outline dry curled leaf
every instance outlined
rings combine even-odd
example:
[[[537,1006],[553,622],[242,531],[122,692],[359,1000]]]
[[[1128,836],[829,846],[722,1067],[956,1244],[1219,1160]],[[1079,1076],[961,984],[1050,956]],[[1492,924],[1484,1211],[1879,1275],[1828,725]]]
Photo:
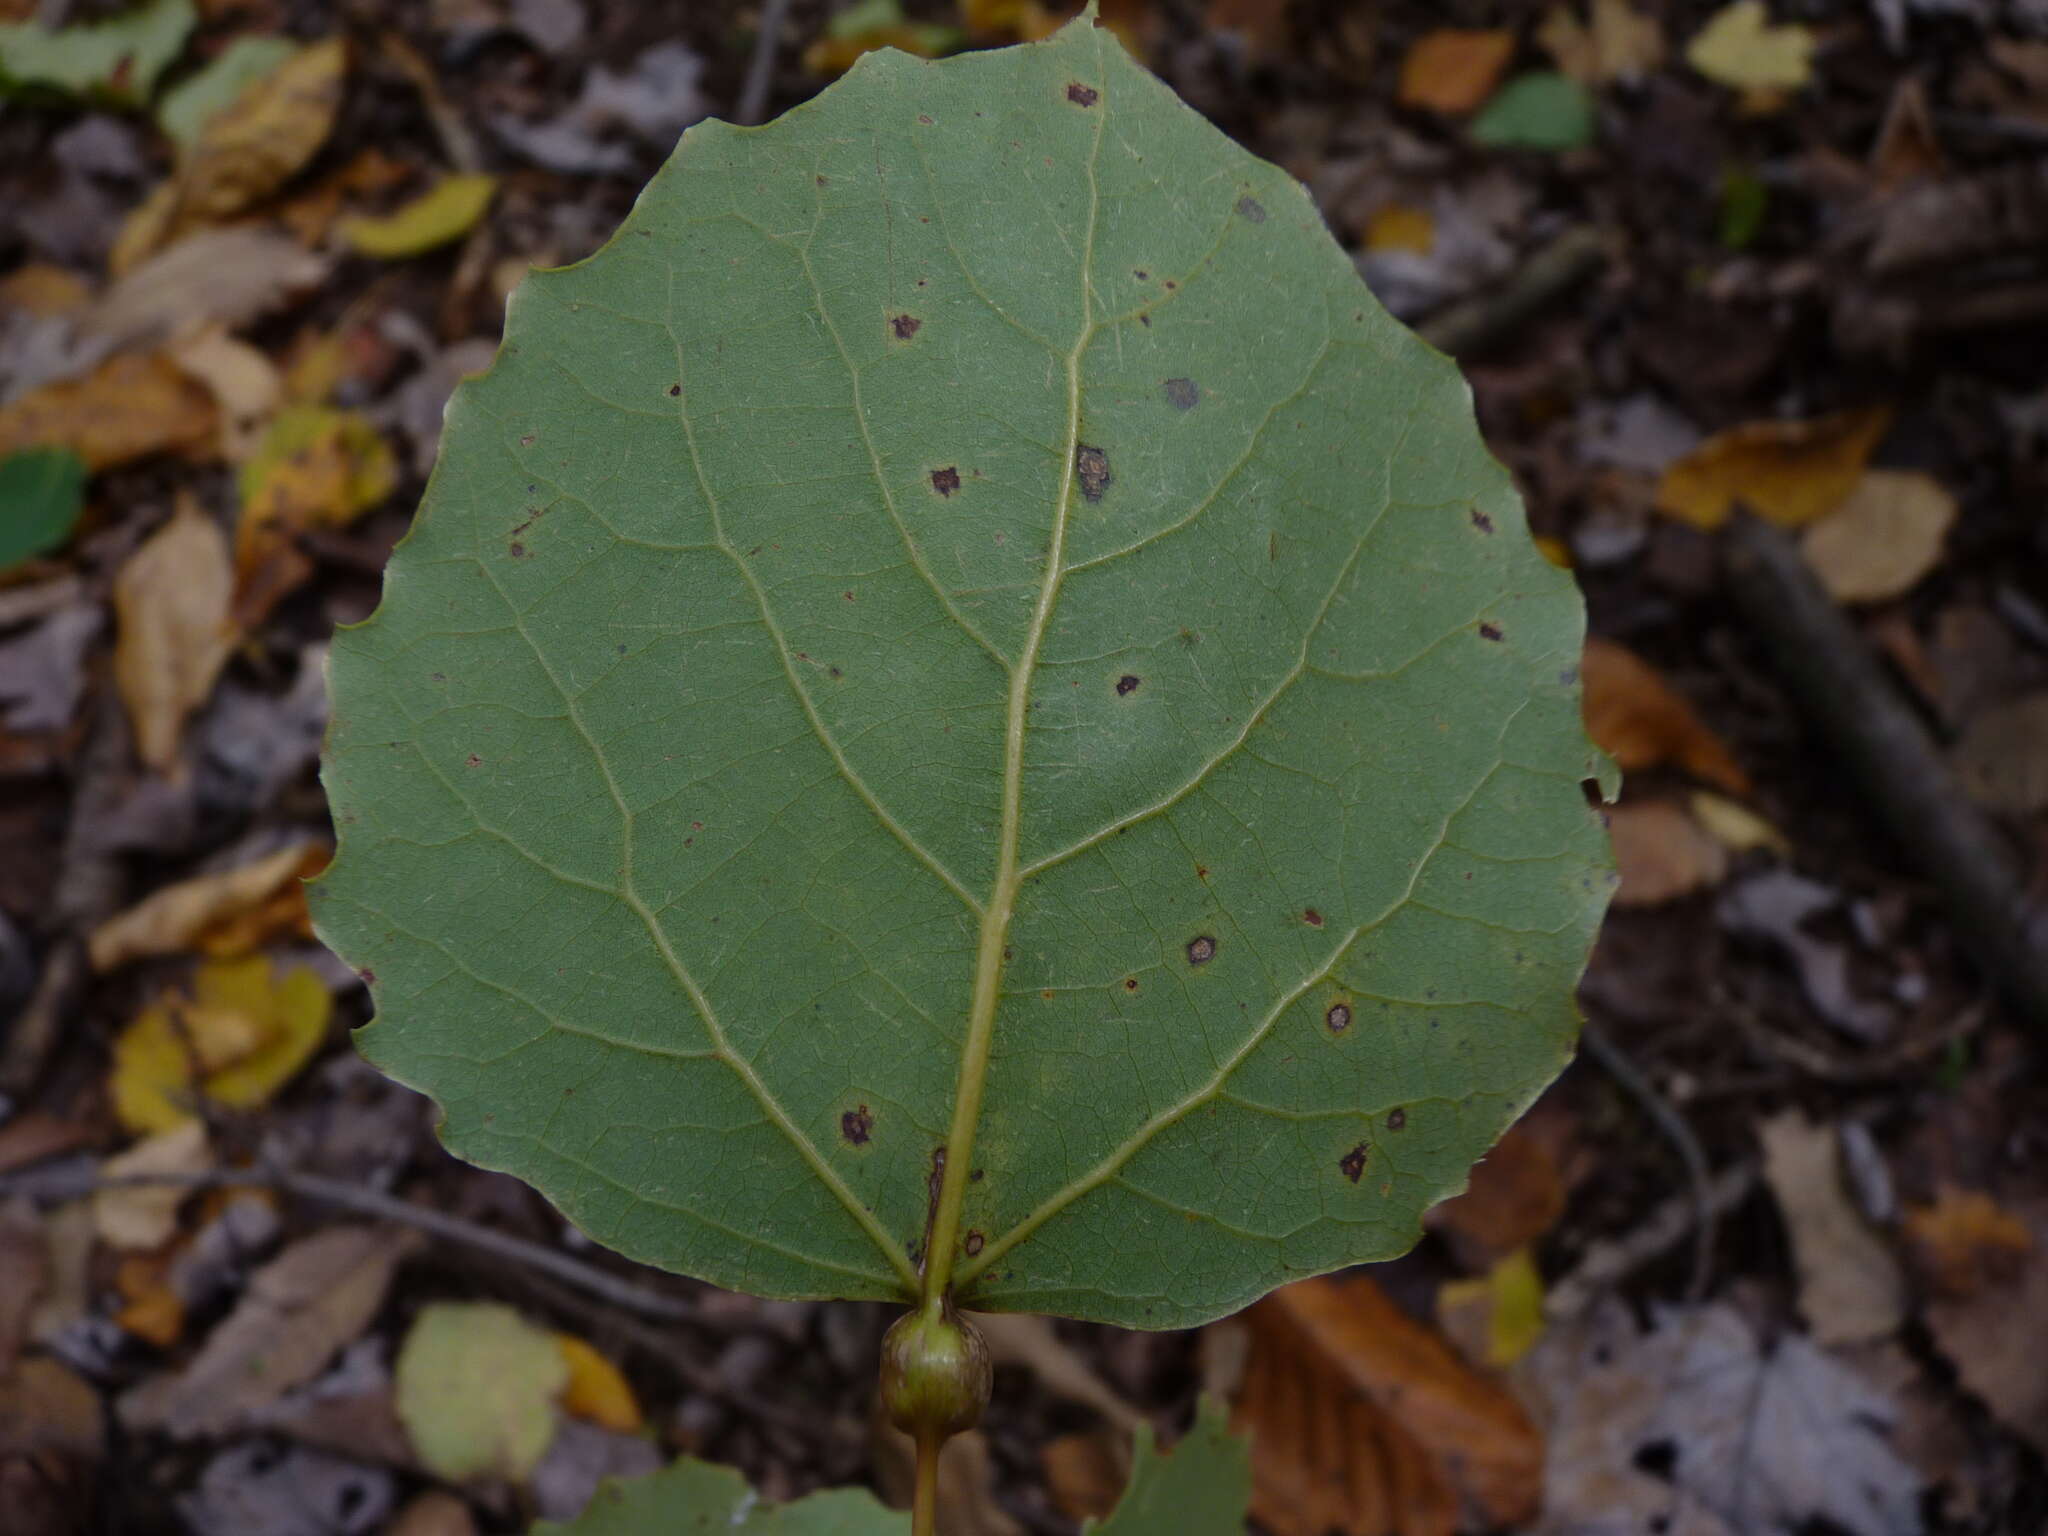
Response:
[[[1671,763],[1738,796],[1750,793],[1749,778],[1717,735],[1651,665],[1617,642],[1595,637],[1587,639],[1582,659],[1583,709],[1587,731],[1627,774]]]
[[[278,892],[291,890],[306,874],[310,855],[324,864],[326,845],[303,840],[236,868],[203,875],[163,887],[137,905],[101,924],[89,937],[88,954],[94,969],[105,972],[136,958],[176,953],[201,944],[208,931],[265,905]],[[295,893],[297,910],[304,911],[304,895]]]
[[[1705,530],[1722,526],[1739,502],[1767,520],[1786,527],[1805,526],[1840,507],[1861,480],[1870,457],[1891,424],[1891,410],[1877,407],[1841,412],[1808,421],[1754,421],[1718,433],[1666,468],[1656,491],[1657,510]]]
[[[1472,111],[1491,96],[1515,51],[1515,36],[1511,31],[1440,28],[1424,34],[1411,48],[1402,63],[1398,91],[1399,103],[1448,115],[1459,115]]]
[[[1467,1279],[1446,1281],[1437,1292],[1436,1313],[1439,1325],[1469,1359],[1499,1370],[1513,1365],[1539,1342],[1545,1327],[1543,1282],[1530,1248],[1523,1247],[1497,1261],[1484,1274]]]
[[[1313,1279],[1284,1287],[1243,1314],[1253,1336],[1233,1423],[1252,1430],[1255,1445],[1252,1513],[1274,1536],[1380,1536],[1451,1536],[1467,1503],[1493,1525],[1514,1525],[1534,1518],[1541,1495],[1542,1439],[1520,1406],[1503,1388],[1469,1368],[1437,1333],[1408,1316],[1369,1280],[1357,1275]]]
[[[186,718],[208,698],[233,646],[228,622],[233,580],[225,536],[189,495],[182,492],[174,516],[130,557],[117,575],[112,594],[119,625],[114,658],[115,677],[133,729],[138,757],[149,767],[168,774],[178,766],[180,738]]]
[[[1608,826],[1619,879],[1613,902],[1619,907],[1645,907],[1659,905],[1719,884],[1729,869],[1728,849],[1679,804],[1657,800],[1620,804],[1607,809]]]
[[[24,448],[55,446],[71,448],[94,473],[163,452],[211,451],[217,439],[217,412],[209,392],[164,356],[123,355],[109,359],[85,377],[45,384],[0,407],[0,458]]]
[[[1916,585],[1936,565],[1957,512],[1955,498],[1937,481],[1922,472],[1869,470],[1835,511],[1807,527],[1801,539],[1803,554],[1830,595],[1842,603],[1878,602],[1898,596]]]

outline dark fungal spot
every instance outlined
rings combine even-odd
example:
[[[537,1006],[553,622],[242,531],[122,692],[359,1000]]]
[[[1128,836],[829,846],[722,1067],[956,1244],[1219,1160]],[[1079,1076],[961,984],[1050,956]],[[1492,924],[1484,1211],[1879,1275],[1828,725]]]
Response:
[[[971,1257],[979,1254],[985,1245],[985,1235],[978,1229],[970,1229],[964,1238],[963,1247],[967,1255]]]
[[[1136,674],[1123,674],[1115,684],[1115,692],[1120,697],[1125,697],[1138,690],[1142,681]]]
[[[1085,108],[1095,106],[1100,98],[1097,90],[1079,82],[1072,82],[1067,85],[1065,94],[1068,101]]]
[[[1320,928],[1323,924],[1324,920],[1318,909],[1311,907],[1305,907],[1302,913],[1302,920],[1310,926]]]
[[[358,970],[357,974],[360,980],[366,985],[374,985],[377,979],[375,971],[370,968],[366,967]]]
[[[919,318],[907,313],[901,313],[891,317],[889,322],[893,335],[900,340],[912,339],[923,323]]]
[[[679,382],[671,385],[667,392],[670,397],[679,397],[682,392],[682,387]]]
[[[482,759],[477,753],[469,753],[464,761],[466,766],[473,769],[482,765]]]
[[[523,543],[515,541],[509,545],[509,553],[514,558],[524,558],[527,552]]]
[[[1113,481],[1106,452],[1100,447],[1087,444],[1078,444],[1075,450],[1075,466],[1083,498],[1091,504],[1101,501],[1107,488]]]
[[[1352,1010],[1347,1003],[1338,1002],[1331,1005],[1325,1015],[1326,1026],[1334,1033],[1342,1034],[1350,1026],[1353,1020]]]
[[[532,433],[528,433],[521,436],[519,440],[520,446],[525,447],[531,447],[537,440],[536,435]]]
[[[942,497],[948,497],[958,490],[961,484],[961,478],[957,468],[949,466],[931,471],[930,482],[935,492]]]
[[[985,1175],[985,1170],[981,1169],[972,1169],[969,1175],[969,1182],[976,1183],[982,1181]]]
[[[1187,378],[1173,378],[1165,381],[1163,388],[1166,399],[1176,410],[1187,411],[1193,409],[1200,401],[1200,391],[1194,380]]]
[[[1134,993],[1139,990],[1140,984],[1135,977],[1126,977],[1122,984],[1126,991]]]
[[[1213,936],[1199,935],[1186,944],[1186,953],[1190,964],[1197,967],[1204,965],[1213,959],[1217,950],[1217,943]]]
[[[835,665],[827,667],[828,676],[836,680],[844,677],[843,669]]]
[[[828,185],[828,178],[821,174],[815,176],[815,185],[822,187]]]
[[[1369,1153],[1368,1144],[1361,1142],[1342,1157],[1339,1162],[1340,1169],[1346,1178],[1355,1185],[1359,1182],[1366,1167]]]
[[[1266,209],[1253,197],[1247,195],[1240,198],[1234,208],[1238,214],[1254,224],[1263,223],[1267,217]]]
[[[917,120],[921,125],[933,125],[934,119],[930,116],[922,113],[918,115]]]
[[[1490,516],[1475,506],[1470,512],[1470,519],[1473,525],[1482,532],[1490,534],[1494,531],[1494,525]]]
[[[1503,639],[1503,632],[1499,626],[1490,621],[1480,623],[1478,631],[1481,637],[1489,641],[1498,642]]]
[[[1179,285],[1175,280],[1167,279],[1163,283],[1164,289],[1169,292],[1175,291]]]
[[[1133,274],[1134,278],[1141,281],[1147,280],[1150,277],[1148,271],[1141,269],[1134,269]]]
[[[1407,1113],[1404,1107],[1397,1107],[1389,1112],[1386,1118],[1386,1126],[1389,1131],[1399,1131],[1405,1128],[1407,1121]]]
[[[854,1146],[864,1145],[871,1139],[875,1118],[867,1105],[863,1104],[842,1113],[840,1121],[841,1135],[847,1143]]]

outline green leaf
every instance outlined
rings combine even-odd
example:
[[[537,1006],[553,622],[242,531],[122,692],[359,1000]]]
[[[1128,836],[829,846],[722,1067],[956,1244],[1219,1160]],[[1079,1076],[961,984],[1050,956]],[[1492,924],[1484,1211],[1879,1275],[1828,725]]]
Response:
[[[556,1430],[555,1400],[569,1380],[569,1364],[554,1336],[526,1322],[510,1307],[487,1303],[439,1304],[422,1309],[399,1352],[395,1373],[396,1410],[423,1464],[441,1477],[456,1481],[485,1476],[519,1479],[530,1473],[547,1451]]]
[[[1132,1482],[1108,1518],[1084,1525],[1084,1536],[1243,1536],[1252,1488],[1249,1442],[1229,1432],[1227,1408],[1215,1399],[1202,1398],[1194,1427],[1167,1455],[1156,1452],[1151,1425],[1140,1422],[1136,1430]]]
[[[847,1489],[824,1491],[781,1505],[763,1501],[734,1469],[684,1457],[659,1472],[642,1478],[604,1483],[579,1519],[565,1523],[543,1522],[533,1528],[532,1536],[674,1536],[683,1532],[721,1531],[743,1536],[905,1536],[909,1529],[908,1515],[885,1508],[866,1490]]]
[[[157,122],[183,153],[192,151],[208,119],[233,104],[246,88],[268,75],[299,51],[289,40],[272,37],[242,37],[233,42],[211,61],[167,90],[157,110]]]
[[[87,470],[79,456],[67,448],[30,448],[0,457],[0,573],[28,559],[57,550],[68,540],[82,512]]]
[[[1596,126],[1594,103],[1588,90],[1576,80],[1558,72],[1533,72],[1519,76],[1501,89],[1473,122],[1469,131],[1474,142],[1489,148],[1517,148],[1547,151],[1563,151],[1584,147],[1593,141]]]
[[[192,0],[151,0],[111,20],[52,29],[35,22],[0,25],[0,98],[27,88],[52,89],[74,95],[95,95],[123,105],[147,99],[159,74],[178,56],[198,17]]]
[[[1231,145],[1084,17],[1045,42],[930,64],[886,51],[769,127],[695,126],[602,253],[519,289],[496,368],[455,392],[435,476],[373,620],[336,637],[327,778],[343,846],[314,900],[324,937],[369,976],[379,1015],[361,1039],[372,1060],[439,1099],[453,1150],[531,1180],[593,1237],[637,1258],[760,1294],[885,1298],[913,1294],[937,1182],[933,1262],[964,1306],[1183,1327],[1232,1311],[1279,1282],[1394,1253],[1569,1056],[1577,1024],[1571,996],[1610,884],[1604,835],[1579,783],[1602,770],[1578,723],[1579,597],[1532,546],[1512,483],[1481,445],[1460,374],[1378,307],[1294,180]]]

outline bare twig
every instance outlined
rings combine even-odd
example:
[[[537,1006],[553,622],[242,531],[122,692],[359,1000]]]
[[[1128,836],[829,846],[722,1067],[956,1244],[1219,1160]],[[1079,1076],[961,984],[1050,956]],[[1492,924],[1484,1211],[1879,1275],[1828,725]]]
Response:
[[[2048,1025],[2048,913],[2031,902],[2014,849],[1964,792],[1920,720],[1890,684],[1870,650],[1817,583],[1798,551],[1777,529],[1745,516],[1728,529],[1724,555],[1730,589],[1737,605],[1767,643],[1773,660],[1823,740],[1842,761],[1899,845],[1939,890],[1958,938],[2014,1006],[2037,1025]]]
[[[735,110],[735,121],[741,125],[751,126],[761,123],[766,110],[772,84],[775,59],[789,0],[762,0],[755,46],[742,92]]]
[[[1442,351],[1463,358],[1487,349],[1570,289],[1594,276],[1605,265],[1606,253],[1601,233],[1590,226],[1573,226],[1529,257],[1499,286],[1439,311],[1418,327],[1419,335]]]
[[[1698,1191],[1688,1191],[1663,1201],[1644,1222],[1621,1237],[1591,1246],[1577,1267],[1549,1288],[1544,1304],[1545,1312],[1555,1322],[1581,1315],[1597,1297],[1667,1252],[1697,1227],[1702,1207]],[[1756,1164],[1742,1161],[1710,1177],[1706,1187],[1705,1210],[1717,1220],[1738,1205],[1747,1195],[1759,1175]]]

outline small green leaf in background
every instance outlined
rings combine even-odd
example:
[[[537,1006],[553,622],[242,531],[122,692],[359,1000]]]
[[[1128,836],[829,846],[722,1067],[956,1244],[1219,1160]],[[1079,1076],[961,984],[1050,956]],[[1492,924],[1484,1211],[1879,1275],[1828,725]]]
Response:
[[[198,18],[192,0],[153,0],[114,18],[53,29],[31,21],[0,26],[0,97],[38,88],[132,105],[147,99],[160,73],[179,55]]]
[[[1587,88],[1563,73],[1545,71],[1522,74],[1501,89],[1473,122],[1469,131],[1474,142],[1489,148],[1512,148],[1559,152],[1584,147],[1592,142],[1595,130],[1595,105]]]
[[[193,151],[209,118],[233,104],[248,86],[271,73],[300,50],[294,43],[279,37],[240,37],[209,62],[165,91],[156,113],[158,124],[183,153]]]
[[[484,1476],[520,1479],[529,1474],[549,1448],[557,1425],[555,1399],[569,1381],[569,1365],[554,1335],[528,1323],[514,1310],[503,1305],[443,1303],[423,1308],[399,1352],[395,1376],[396,1410],[423,1464],[440,1476],[455,1482]]]
[[[87,470],[79,456],[67,448],[30,448],[0,458],[0,573],[28,559],[59,549],[70,536],[82,511]]]
[[[1722,246],[1731,250],[1745,250],[1760,233],[1768,211],[1769,194],[1767,184],[1751,170],[1732,166],[1723,172],[1720,182],[1717,237]]]
[[[737,1470],[686,1457],[649,1477],[603,1483],[582,1515],[568,1523],[543,1522],[533,1527],[532,1536],[676,1536],[680,1533],[721,1532],[741,1536],[906,1536],[910,1523],[907,1514],[887,1509],[867,1490],[841,1489],[818,1492],[783,1505],[761,1500]]]
[[[899,0],[857,0],[852,4],[834,13],[826,23],[824,36],[841,41],[857,41],[873,35],[905,34],[903,40],[912,43],[920,54],[930,56],[957,47],[965,35],[957,26],[909,21]]]
[[[1206,1396],[1199,1403],[1195,1425],[1168,1453],[1158,1453],[1151,1425],[1140,1422],[1136,1430],[1132,1482],[1111,1514],[1099,1523],[1084,1525],[1084,1536],[1243,1536],[1252,1486],[1249,1440],[1230,1432],[1226,1406]]]

